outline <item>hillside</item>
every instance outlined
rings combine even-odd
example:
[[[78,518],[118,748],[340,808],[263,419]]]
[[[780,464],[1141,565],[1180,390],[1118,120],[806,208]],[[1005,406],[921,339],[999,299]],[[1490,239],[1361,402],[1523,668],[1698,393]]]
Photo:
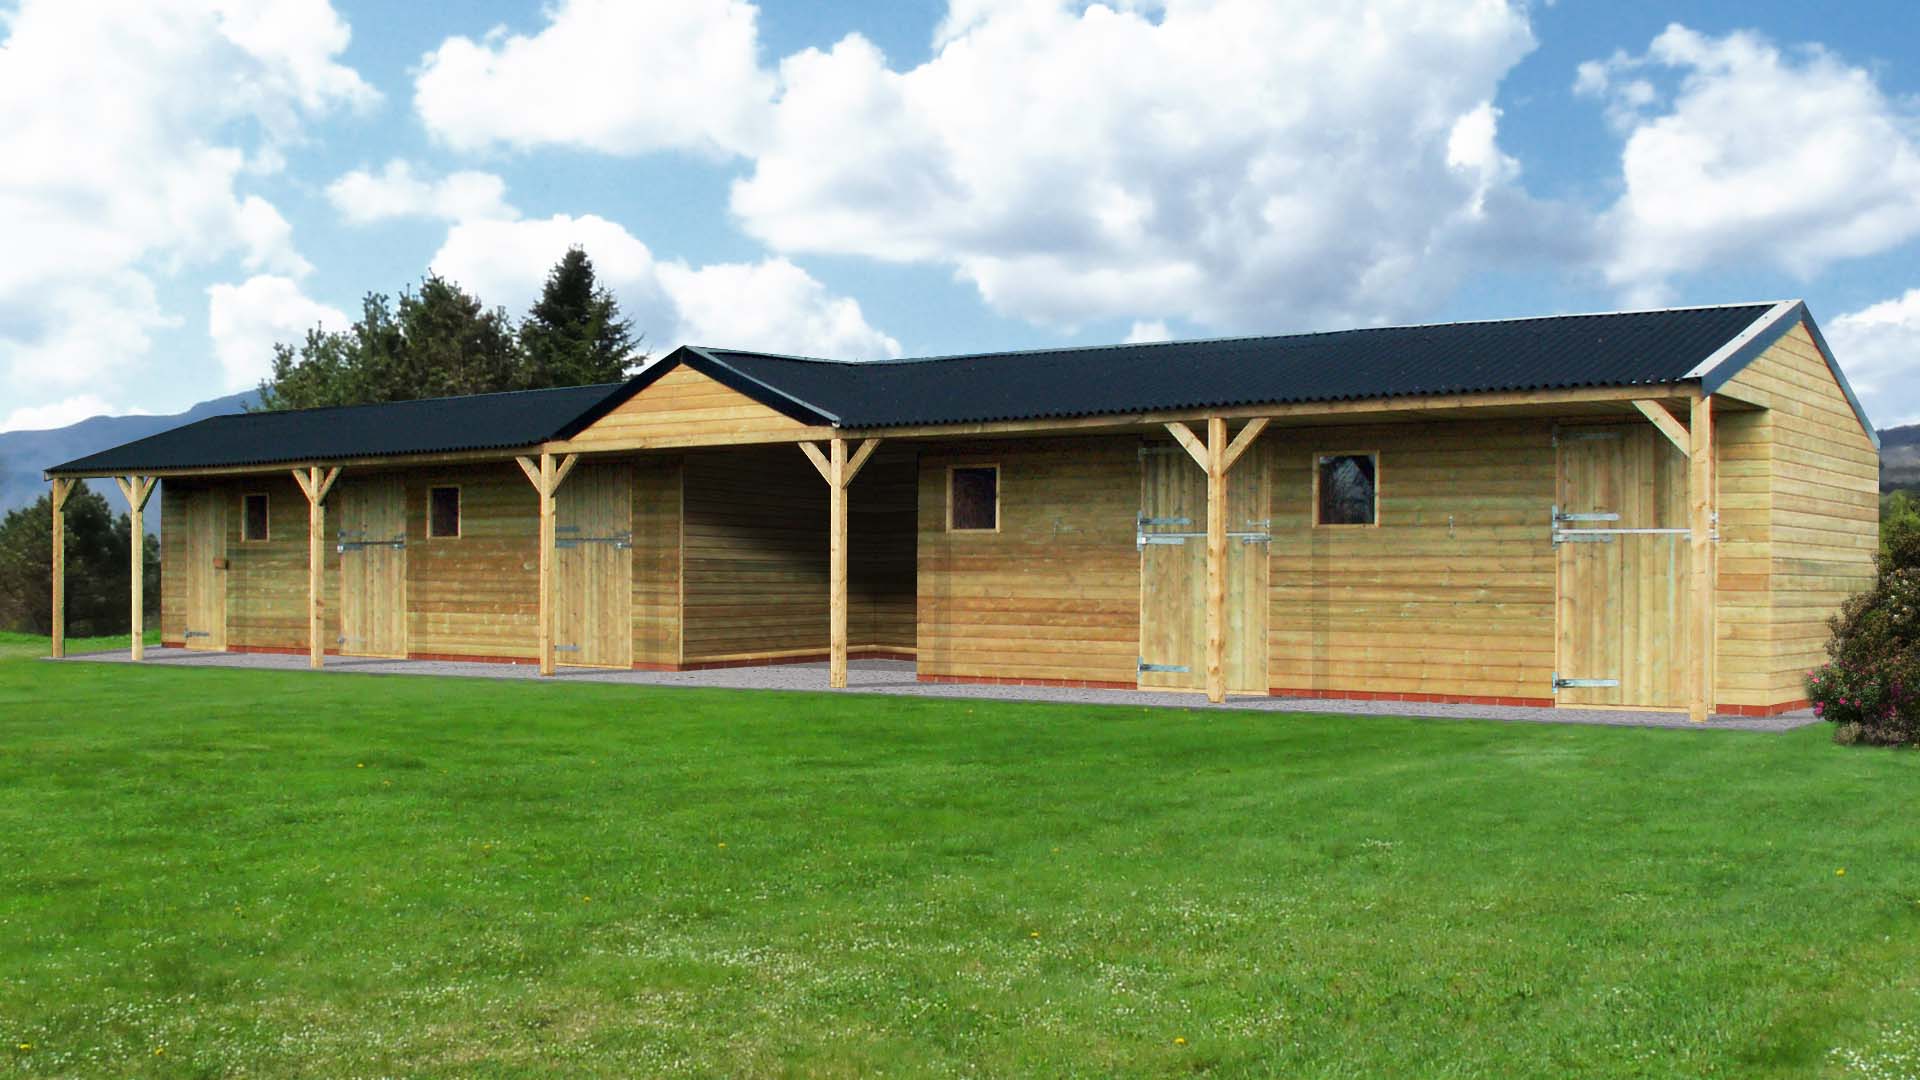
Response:
[[[257,392],[249,391],[196,404],[184,412],[170,415],[96,416],[59,429],[0,432],[0,514],[31,503],[48,491],[42,473],[49,466],[211,416],[238,413],[258,400]],[[124,509],[124,502],[109,482],[100,487],[116,510]],[[151,531],[157,531],[160,517],[158,499],[151,504],[146,520]]]
[[[1881,489],[1886,492],[1901,488],[1920,491],[1920,424],[1882,430],[1882,466]]]

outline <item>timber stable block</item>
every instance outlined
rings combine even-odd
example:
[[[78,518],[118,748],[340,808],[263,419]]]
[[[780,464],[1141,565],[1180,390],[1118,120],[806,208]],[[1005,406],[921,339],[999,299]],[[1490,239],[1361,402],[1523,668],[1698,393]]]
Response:
[[[573,673],[819,663],[826,686],[846,686],[848,658],[908,657],[886,679],[1042,688],[1202,692],[1268,708],[1315,708],[1275,699],[1637,711],[1767,718],[1802,704],[1805,672],[1822,661],[1826,616],[1873,579],[1880,460],[1877,439],[1803,303],[1789,301],[860,364],[721,349],[677,348],[626,383],[212,418],[48,468],[58,537],[64,498],[83,477],[116,477],[134,515],[151,493],[163,500],[160,636],[207,651],[308,650],[315,667],[340,654],[565,666]],[[64,618],[64,542],[55,547],[54,618]],[[341,668],[387,670],[371,658]]]

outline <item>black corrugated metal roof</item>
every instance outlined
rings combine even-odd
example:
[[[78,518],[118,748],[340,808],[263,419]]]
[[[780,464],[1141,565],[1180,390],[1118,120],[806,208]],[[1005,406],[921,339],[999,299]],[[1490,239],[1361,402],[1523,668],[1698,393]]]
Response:
[[[437,453],[529,446],[551,439],[566,425],[603,400],[624,390],[627,383],[428,399],[384,404],[238,414],[212,417],[55,466],[49,472],[98,474],[158,469],[190,469],[338,459],[352,457]]]
[[[751,382],[771,386],[827,422],[855,428],[1112,415],[1140,412],[1448,394],[1659,384],[1678,381],[1775,306],[1762,304],[1367,329],[1282,336],[1061,349],[854,363],[718,349],[690,350],[726,371],[708,371],[745,391]]]
[[[872,428],[1042,419],[1435,395],[1669,384],[1700,377],[1709,392],[1805,312],[1804,304],[1754,304],[1365,329],[1280,336],[1025,351],[888,361],[852,362],[683,346],[625,383],[362,406],[215,417],[53,467],[49,472],[90,475],[525,447],[572,436],[682,363],[790,416],[811,424]]]

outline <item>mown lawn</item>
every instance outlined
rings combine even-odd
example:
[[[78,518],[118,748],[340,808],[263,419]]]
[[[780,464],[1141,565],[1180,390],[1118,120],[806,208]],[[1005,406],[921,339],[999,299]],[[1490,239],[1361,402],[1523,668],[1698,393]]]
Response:
[[[1834,747],[1820,727],[1786,736],[789,695],[64,664],[18,658],[0,663],[0,1071],[28,1075],[709,1075],[1901,1076],[1920,1071],[1920,755]]]

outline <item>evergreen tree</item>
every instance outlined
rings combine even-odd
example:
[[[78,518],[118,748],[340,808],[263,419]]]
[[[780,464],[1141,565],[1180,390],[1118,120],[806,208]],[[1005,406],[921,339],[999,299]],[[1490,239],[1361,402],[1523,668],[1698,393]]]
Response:
[[[392,301],[384,293],[365,296],[360,317],[346,331],[309,330],[300,345],[276,344],[271,374],[260,386],[262,410],[362,404],[618,381],[640,360],[639,341],[610,293],[597,285],[591,260],[579,248],[571,249],[550,272],[541,297],[518,328],[504,308],[490,308],[454,283],[433,273]]]
[[[76,637],[124,634],[129,628],[131,522],[128,514],[113,515],[106,497],[80,484],[66,503],[67,632]],[[32,505],[9,512],[0,522],[0,629],[45,635],[51,633],[51,497],[44,495]],[[149,538],[144,553],[146,615],[157,619],[160,600],[160,556],[158,543]]]
[[[526,362],[526,384],[535,387],[576,385],[618,381],[626,377],[628,370],[644,359],[630,321],[622,317],[613,294],[598,285],[592,261],[583,248],[571,248],[550,271],[539,299],[520,326],[520,339]]]

